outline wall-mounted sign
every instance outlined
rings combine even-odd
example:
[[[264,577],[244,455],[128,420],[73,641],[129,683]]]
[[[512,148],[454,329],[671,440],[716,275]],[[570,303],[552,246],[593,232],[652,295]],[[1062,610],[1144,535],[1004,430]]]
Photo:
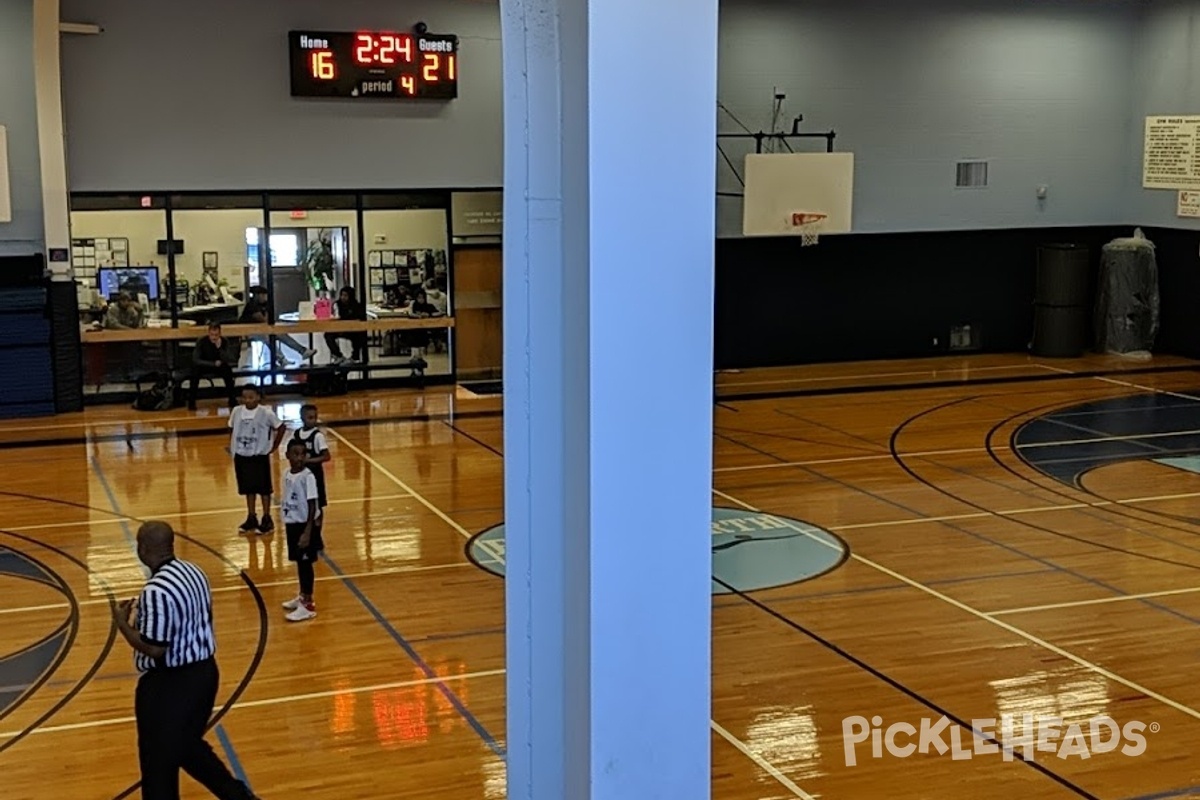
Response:
[[[12,218],[7,141],[6,127],[0,124],[0,223],[11,222]]]
[[[1147,189],[1200,189],[1200,116],[1150,116],[1145,121],[1143,187]]]
[[[1184,218],[1200,218],[1200,191],[1190,190],[1178,191],[1177,216]]]
[[[456,192],[451,195],[451,235],[455,237],[466,237],[485,236],[492,237],[501,236],[503,232],[503,194],[499,191],[484,191],[480,192]]]

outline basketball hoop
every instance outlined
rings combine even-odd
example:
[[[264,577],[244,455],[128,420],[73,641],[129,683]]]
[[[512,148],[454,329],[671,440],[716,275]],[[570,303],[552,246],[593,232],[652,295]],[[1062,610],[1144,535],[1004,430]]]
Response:
[[[818,244],[821,225],[827,218],[828,214],[813,212],[793,212],[790,218],[791,226],[795,234],[801,236],[801,245],[806,247]]]

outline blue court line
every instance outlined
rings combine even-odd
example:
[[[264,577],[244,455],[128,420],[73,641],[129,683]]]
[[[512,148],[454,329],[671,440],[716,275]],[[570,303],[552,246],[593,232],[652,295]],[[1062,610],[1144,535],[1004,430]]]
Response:
[[[1055,563],[1047,559],[1034,556],[1014,547],[954,524],[945,523],[949,527],[1014,552],[1065,573],[1084,580],[1122,597],[1127,596],[1128,593],[1104,582]],[[1149,607],[1166,613],[1194,625],[1200,626],[1200,618],[1193,617],[1151,600],[1142,598],[1137,601]],[[1200,552],[1200,547],[1189,545],[1148,531],[1136,530],[1140,535],[1191,551]],[[957,474],[978,479],[990,484],[1007,488],[1002,482],[948,465],[938,465]],[[1108,522],[1103,516],[1088,509],[1079,509],[1084,515],[1104,522]],[[1036,500],[1037,495],[1031,491],[1017,488],[1017,493]],[[917,513],[894,501],[889,501],[879,496],[871,495],[912,513]],[[1041,530],[1032,525],[1029,530]]]
[[[140,678],[138,672],[126,672],[106,674],[97,674],[92,677],[91,682],[107,681],[112,680],[126,680]],[[48,687],[73,686],[78,684],[78,680],[66,679],[61,679],[57,680],[49,681],[44,685]]]
[[[122,517],[119,522],[126,541],[131,550],[136,554],[136,541],[126,519],[123,518],[123,512],[119,509],[116,497],[96,457],[92,457],[90,461],[93,469],[114,513]]]
[[[467,708],[457,696],[421,657],[406,638],[397,630],[359,588],[352,578],[348,577],[333,558],[326,553],[322,553],[322,559],[342,580],[343,585],[350,590],[365,608],[405,652],[412,661],[427,677],[433,681],[432,685],[447,699],[463,719],[468,723],[491,750],[502,759],[506,759],[506,750]]]
[[[941,520],[937,523],[950,529],[1040,564],[1050,569],[1073,577],[1103,589],[1118,597],[1126,597],[1130,594],[1105,582],[1056,563],[1047,558],[1034,555],[1015,546],[976,532],[951,521]],[[795,465],[801,470],[819,478],[836,484],[918,517],[925,517],[920,511],[860,486],[853,485],[808,466]],[[1192,624],[1200,627],[1200,620],[1144,598],[1134,601]],[[779,461],[784,460],[769,452],[748,446],[764,455]],[[939,464],[943,468],[962,474],[969,474],[955,468]],[[1029,528],[1033,532],[1039,529]]]
[[[506,629],[502,626],[489,628],[469,630],[455,633],[443,634],[432,634],[427,636],[410,639],[410,643],[432,642],[458,640],[470,638],[503,634]]]
[[[772,602],[787,602],[799,600],[824,599],[888,591],[895,591],[913,588],[905,584],[893,584],[889,585],[865,587],[816,593],[794,594],[775,598],[771,598]],[[969,577],[941,579],[925,582],[924,585],[931,587],[952,585],[976,581],[982,581],[1050,574],[1059,570],[1052,567],[1002,573],[993,573]],[[732,594],[714,595],[714,607],[730,606],[742,603]],[[728,603],[716,602],[723,599],[730,599]]]
[[[1168,800],[1181,797],[1200,794],[1200,786],[1194,786],[1185,788],[1170,790],[1152,794],[1140,795],[1128,800]]]
[[[215,725],[215,732],[229,762],[231,770],[236,778],[252,789],[250,782],[243,770],[236,752],[221,723]],[[124,513],[121,508],[113,490],[97,458],[93,457],[91,461],[93,471],[107,497],[110,506],[113,512],[124,517]],[[119,522],[127,542],[136,555],[136,541],[127,520],[122,518]]]
[[[244,783],[248,788],[252,788],[246,778],[245,773],[231,741],[222,725],[218,724],[215,729],[216,735],[227,757],[231,771],[237,779]]]

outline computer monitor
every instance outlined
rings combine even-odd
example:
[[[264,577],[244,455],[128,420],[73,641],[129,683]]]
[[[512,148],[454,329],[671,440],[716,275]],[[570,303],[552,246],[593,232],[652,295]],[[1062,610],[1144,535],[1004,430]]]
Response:
[[[124,291],[135,297],[139,294],[145,294],[151,301],[158,301],[160,291],[159,268],[153,267],[144,267],[100,268],[97,273],[99,292],[103,297],[110,298]]]

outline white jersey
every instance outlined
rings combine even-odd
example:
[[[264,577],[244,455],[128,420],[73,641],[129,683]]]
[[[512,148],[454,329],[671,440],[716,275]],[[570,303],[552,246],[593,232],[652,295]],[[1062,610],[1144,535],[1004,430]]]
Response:
[[[319,495],[315,476],[307,467],[298,472],[293,472],[289,467],[284,473],[282,485],[283,489],[281,496],[281,514],[286,525],[308,522],[309,501],[319,501]],[[320,511],[318,507],[317,514],[319,519]]]
[[[232,429],[231,440],[231,452],[236,456],[250,457],[270,454],[273,443],[273,434],[282,424],[274,411],[261,405],[250,411],[243,406],[236,407],[230,415],[228,425]]]

